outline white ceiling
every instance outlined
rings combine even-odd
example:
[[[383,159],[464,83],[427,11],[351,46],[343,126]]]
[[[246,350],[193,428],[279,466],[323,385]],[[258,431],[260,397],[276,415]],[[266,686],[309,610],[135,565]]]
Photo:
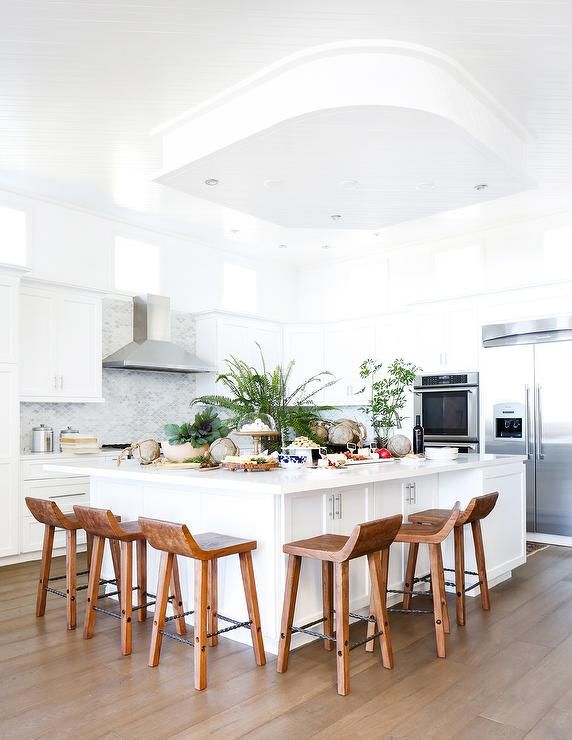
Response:
[[[285,229],[151,181],[161,166],[159,142],[148,135],[150,130],[285,56],[318,44],[352,39],[395,39],[434,48],[454,58],[507,108],[535,137],[529,148],[528,176],[543,187],[562,192],[572,188],[572,44],[572,3],[559,0],[410,0],[405,4],[387,0],[245,0],[185,0],[124,2],[119,0],[0,0],[0,188],[49,198],[220,245],[229,241],[248,253],[268,252],[282,241],[304,254],[335,238],[336,228]],[[229,201],[233,208],[245,208],[269,218],[289,222],[279,205],[253,205],[255,191]],[[424,210],[400,196],[390,204],[391,220],[425,215],[435,193],[424,192]],[[443,157],[426,158],[422,163],[433,171],[422,178],[439,183],[449,171]],[[371,217],[372,206],[347,190],[337,211],[347,204]],[[498,194],[514,189],[509,173],[495,172],[504,184]],[[325,122],[311,119],[303,122],[305,137]],[[473,224],[476,211],[465,208],[456,220]],[[329,212],[333,189],[330,185],[318,207]],[[327,144],[343,133],[343,123],[336,120]],[[347,175],[350,180],[374,176],[365,161],[362,176]],[[522,202],[527,211],[535,206],[529,192]],[[328,158],[326,148],[315,160],[320,168]],[[538,208],[550,207],[554,200],[543,195]],[[453,194],[461,206],[465,183]],[[434,134],[437,147],[442,145],[443,131]],[[468,146],[459,156],[472,157]],[[239,235],[230,235],[231,228],[240,228]],[[378,161],[379,152],[372,151],[372,161]],[[304,224],[315,223],[307,213]],[[228,160],[229,173],[237,165]]]
[[[314,113],[292,119],[194,162],[165,179],[170,185],[193,195],[286,227],[324,229],[333,228],[332,215],[342,215],[334,221],[337,229],[375,229],[500,197],[526,189],[529,183],[481,146],[458,126],[438,116],[410,109],[382,107],[354,107]],[[220,181],[216,186],[205,185],[205,180],[215,177]],[[474,185],[488,183],[486,190],[476,190]]]

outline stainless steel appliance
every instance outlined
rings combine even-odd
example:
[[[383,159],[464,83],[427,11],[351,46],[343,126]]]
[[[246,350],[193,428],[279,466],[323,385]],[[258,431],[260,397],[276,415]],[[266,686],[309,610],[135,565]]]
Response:
[[[41,423],[39,426],[32,429],[32,446],[31,451],[34,453],[49,453],[53,452],[53,428]]]
[[[218,372],[216,368],[210,366],[181,346],[171,341],[171,320],[170,301],[168,297],[150,294],[133,298],[133,341],[104,359],[103,368],[130,369],[163,372],[193,373]]]
[[[414,416],[420,415],[427,446],[439,446],[454,445],[463,452],[478,451],[479,435],[479,374],[475,372],[429,375],[417,375],[414,386]]]
[[[482,366],[482,394],[485,419],[485,452],[498,454],[521,454],[527,456],[527,531],[572,537],[572,385],[568,379],[572,362],[572,316],[484,326],[482,332],[484,350]]]

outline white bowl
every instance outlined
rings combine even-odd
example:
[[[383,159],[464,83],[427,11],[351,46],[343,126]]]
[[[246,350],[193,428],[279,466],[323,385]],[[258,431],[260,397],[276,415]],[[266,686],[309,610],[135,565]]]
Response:
[[[450,447],[433,447],[427,446],[425,449],[425,456],[427,460],[447,461],[456,459],[458,455],[458,448]]]

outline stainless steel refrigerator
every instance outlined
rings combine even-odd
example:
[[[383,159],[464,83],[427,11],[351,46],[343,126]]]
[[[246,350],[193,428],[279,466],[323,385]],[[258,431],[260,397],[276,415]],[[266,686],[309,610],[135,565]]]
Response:
[[[483,326],[483,367],[481,375],[482,412],[485,419],[485,452],[498,454],[522,454],[527,456],[527,531],[572,537],[572,315],[534,321]]]

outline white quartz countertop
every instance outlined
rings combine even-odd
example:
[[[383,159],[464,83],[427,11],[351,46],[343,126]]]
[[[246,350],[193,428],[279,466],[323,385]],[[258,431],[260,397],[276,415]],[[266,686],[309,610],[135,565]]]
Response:
[[[88,460],[66,461],[46,461],[45,469],[54,472],[103,478],[139,481],[172,486],[185,486],[204,490],[219,489],[265,493],[277,495],[324,489],[328,489],[401,479],[409,479],[422,476],[521,463],[527,458],[519,455],[460,454],[456,460],[447,462],[428,461],[416,467],[396,461],[354,466],[343,469],[316,469],[306,468],[293,472],[282,470],[261,472],[257,473],[216,469],[207,471],[187,470],[167,470],[159,466],[141,466],[136,460],[124,461],[119,468],[113,459],[94,457]]]
[[[108,449],[104,450],[101,449],[95,452],[76,453],[72,452],[61,452],[59,451],[34,453],[29,450],[25,450],[20,453],[20,459],[24,461],[57,461],[65,459],[87,459],[92,460],[104,457],[117,457],[120,451],[116,449],[112,450]]]

